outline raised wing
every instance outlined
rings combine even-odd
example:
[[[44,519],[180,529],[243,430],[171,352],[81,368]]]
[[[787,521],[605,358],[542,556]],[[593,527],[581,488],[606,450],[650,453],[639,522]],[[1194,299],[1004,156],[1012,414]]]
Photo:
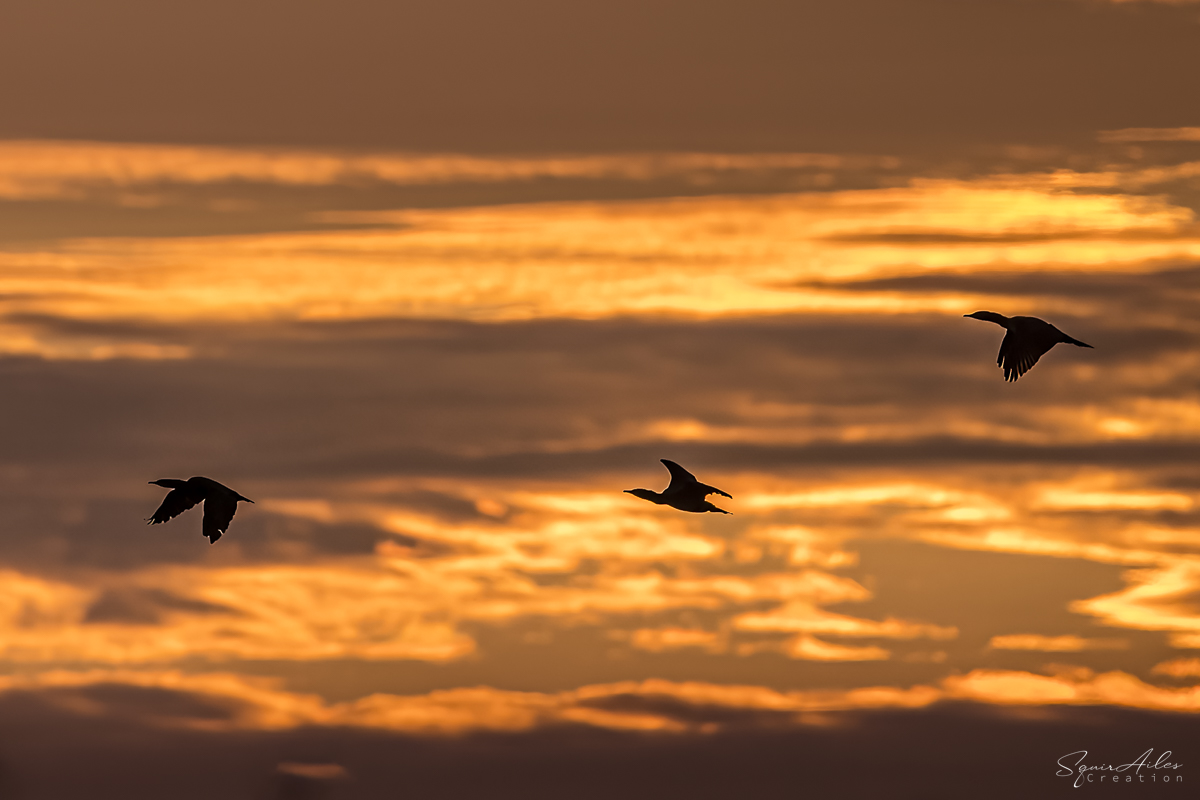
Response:
[[[664,493],[679,491],[697,484],[696,478],[689,472],[678,464],[667,459],[660,459],[669,471],[671,476],[671,481]]]
[[[168,493],[159,507],[149,520],[147,524],[161,524],[192,508],[204,498],[186,489],[181,487],[173,489]]]
[[[205,502],[202,529],[204,535],[213,543],[225,533],[236,511],[237,501],[236,497],[222,492],[211,494]]]
[[[1054,346],[1054,341],[1047,342],[1040,337],[1021,336],[1010,330],[1002,342],[998,357],[997,364],[1003,368],[1005,381],[1015,381],[1035,365],[1042,355]]]

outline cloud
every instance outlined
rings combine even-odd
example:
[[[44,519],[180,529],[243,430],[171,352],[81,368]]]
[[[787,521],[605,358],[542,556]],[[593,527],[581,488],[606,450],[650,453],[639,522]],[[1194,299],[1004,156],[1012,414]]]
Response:
[[[1165,604],[1116,592],[1118,566],[1175,570],[1198,540],[1193,440],[1198,436],[1193,272],[1194,217],[1182,204],[1127,194],[1149,171],[1114,170],[995,176],[849,191],[349,212],[337,218],[375,228],[186,238],[148,236],[40,241],[6,249],[0,301],[5,315],[0,524],[13,593],[0,606],[4,659],[31,672],[67,663],[134,668],[185,665],[279,672],[335,696],[473,685],[511,674],[513,691],[666,675],[752,683],[787,674],[777,687],[866,686],[939,678],[998,659],[1031,670],[1046,649],[1074,652],[1089,666],[1146,675],[1163,640],[1183,647],[1196,636],[1187,591]],[[993,363],[1001,331],[957,316],[980,307],[1039,314],[1098,346],[1095,352],[1054,350],[1020,385],[1004,386]],[[211,474],[255,498],[217,547],[203,543],[196,515],[151,528],[140,523],[162,497],[149,478]],[[735,496],[731,518],[676,514],[620,493],[635,486],[661,486],[660,457],[674,458]],[[571,710],[603,727],[688,728],[703,712],[625,714],[609,697]],[[1128,650],[1100,650],[1078,625],[1095,617],[1128,630]],[[938,545],[885,565],[872,553],[913,541]],[[956,584],[934,551],[988,573]],[[1019,603],[998,576],[1033,577]],[[1043,650],[1001,649],[1012,630]],[[159,176],[186,170],[177,151]]]
[[[1176,678],[1200,677],[1200,659],[1194,658],[1177,658],[1155,665],[1152,672],[1156,674],[1167,675]]]
[[[575,724],[611,729],[671,733],[694,731],[706,726],[704,709],[764,712],[793,717],[806,712],[878,708],[921,708],[935,701],[940,693],[929,687],[898,689],[883,687],[837,691],[781,692],[763,687],[652,680],[588,686],[557,693],[513,692],[484,687],[451,689],[410,696],[375,694],[353,701],[329,704],[314,696],[286,692],[274,682],[226,673],[188,674],[177,672],[45,672],[35,678],[0,678],[0,692],[36,692],[62,707],[100,716],[124,707],[151,724],[211,731],[276,730],[306,726],[365,728],[429,735],[456,735],[479,731],[525,731],[544,726]],[[664,713],[654,708],[662,700],[671,700],[683,712],[690,706],[700,713]],[[169,696],[177,697],[176,710],[165,714],[153,704]],[[126,696],[95,691],[110,687],[129,687]],[[224,709],[219,716],[208,713],[209,706]]]
[[[1142,2],[1153,3],[1157,3],[1169,5],[1185,5],[1198,2],[1199,0],[1106,0],[1109,2],[1120,4],[1137,3]],[[1178,129],[1125,129],[1128,130],[1180,130]]]
[[[651,652],[662,652],[668,650],[694,648],[709,650],[720,650],[724,646],[718,633],[704,630],[669,627],[656,629],[650,628],[636,629],[628,638],[633,647]]]
[[[844,661],[866,661],[885,660],[891,657],[888,650],[874,646],[851,646],[837,645],[806,635],[799,635],[785,642],[780,649],[791,658],[808,660],[833,662]]]
[[[117,359],[150,360],[173,360],[186,359],[192,356],[191,350],[185,346],[137,339],[124,335],[120,331],[105,328],[95,329],[88,334],[63,335],[67,326],[59,326],[56,320],[47,325],[38,320],[16,314],[0,320],[0,357],[18,357],[29,356],[53,360],[107,361]]]
[[[1188,511],[1193,507],[1192,499],[1179,493],[1150,492],[1074,491],[1070,489],[1062,488],[1044,491],[1036,503],[1044,507],[1058,509],[1076,509],[1097,510],[1122,509],[1163,510]]]
[[[159,323],[391,318],[508,321],[554,317],[592,319],[628,315],[734,316],[791,313],[961,314],[983,302],[981,297],[960,293],[847,292],[830,283],[947,271],[1038,272],[1047,266],[1101,272],[1146,272],[1149,265],[1200,257],[1189,210],[1156,200],[1109,194],[1068,193],[1031,179],[1021,182],[919,181],[906,188],[740,198],[701,198],[599,204],[585,203],[371,213],[362,220],[390,221],[391,228],[228,237],[77,240],[47,249],[0,253],[2,312],[97,321],[137,320]],[[876,238],[915,225],[985,236],[973,242],[899,244]],[[1036,240],[990,241],[987,235],[1037,232]],[[1079,219],[1105,235],[1080,239]],[[818,279],[827,283],[800,288],[799,281]]]
[[[1085,669],[1076,677],[1046,676],[1023,672],[977,669],[965,675],[947,677],[943,683],[949,697],[1001,704],[1028,705],[1057,704],[1107,704],[1185,713],[1200,712],[1200,686],[1178,689],[1162,688],[1144,683],[1134,676],[1121,672],[1094,674]]]
[[[1054,636],[1047,636],[1031,634],[1012,634],[1008,635],[993,636],[988,643],[988,648],[1007,650],[1026,650],[1050,652],[1078,652],[1086,650],[1095,650],[1128,649],[1129,641],[1121,639],[1084,638],[1072,635]]]
[[[85,624],[94,623],[154,624],[162,623],[163,615],[174,611],[202,614],[225,614],[236,613],[229,607],[182,598],[161,589],[140,589],[136,587],[120,587],[103,591],[88,607],[82,620]]]
[[[288,692],[271,681],[223,673],[189,674],[178,672],[46,672],[34,678],[0,678],[0,694],[31,693],[64,710],[98,717],[120,713],[158,727],[206,731],[279,730],[312,727],[382,730],[427,736],[456,736],[480,731],[517,732],[566,725],[666,734],[712,733],[732,723],[754,721],[802,726],[818,720],[821,713],[884,709],[921,709],[949,699],[996,705],[1109,705],[1192,714],[1200,707],[1198,688],[1169,689],[1152,686],[1122,672],[1095,674],[1085,670],[1071,677],[1041,675],[1018,671],[978,670],[945,679],[940,687],[918,685],[906,689],[880,686],[841,690],[780,691],[760,686],[650,680],[591,685],[554,693],[504,691],[487,687],[439,690],[419,695],[376,694],[345,702],[328,703],[315,696]]]
[[[67,797],[87,795],[100,781],[130,800],[194,793],[198,796],[254,795],[308,798],[318,786],[284,782],[280,764],[345,770],[348,777],[328,790],[385,796],[395,791],[396,774],[403,774],[406,788],[423,797],[478,797],[499,787],[534,800],[562,797],[565,785],[590,797],[654,798],[665,782],[692,797],[710,799],[738,794],[750,773],[761,793],[784,796],[801,780],[815,794],[866,800],[907,784],[950,796],[995,767],[997,751],[1016,764],[1046,765],[1052,774],[1061,743],[1087,741],[1089,751],[1120,764],[1145,751],[1147,738],[1163,742],[1168,749],[1195,736],[1195,716],[1096,706],[998,706],[956,701],[923,705],[803,712],[797,725],[793,711],[686,701],[669,692],[647,694],[635,690],[624,694],[608,692],[586,701],[591,711],[629,718],[642,714],[676,721],[684,730],[658,733],[568,723],[512,732],[480,730],[462,735],[428,735],[354,726],[207,731],[155,723],[117,713],[88,716],[46,703],[46,693],[10,691],[1,695],[5,791]],[[1030,796],[1028,775],[1000,769],[981,789],[997,797]],[[859,759],[862,752],[889,753],[885,768],[863,771]],[[932,746],[944,757],[944,767],[930,771],[927,756]],[[1049,797],[1066,783],[1060,777],[1037,796]],[[74,767],[63,771],[64,758]]]
[[[362,186],[377,183],[404,186],[424,186],[453,183],[500,183],[574,179],[649,182],[673,177],[701,183],[711,182],[713,174],[812,171],[826,172],[847,169],[896,169],[896,158],[806,153],[648,153],[566,156],[482,156],[466,154],[390,153],[362,154],[335,150],[269,149],[38,140],[0,140],[0,197],[11,200],[81,198],[107,190],[162,192],[166,185],[268,184],[286,187]]]
[[[84,365],[37,364],[18,385],[88,386],[100,416],[62,414],[54,397],[32,392],[11,418],[47,420],[64,435],[56,452],[44,436],[14,431],[8,446],[32,471],[6,474],[6,552],[38,564],[14,573],[15,598],[4,616],[9,657],[29,665],[69,657],[121,664],[230,659],[417,661],[436,664],[491,657],[504,628],[525,620],[550,633],[572,626],[629,630],[731,630],[728,645],[710,656],[737,659],[747,646],[770,640],[763,657],[818,654],[817,646],[885,648],[901,659],[905,643],[967,635],[948,607],[899,612],[887,604],[865,609],[881,591],[861,573],[849,576],[867,539],[889,537],[999,553],[1039,554],[1125,565],[1167,564],[1195,527],[1186,497],[1189,446],[1007,447],[971,440],[880,445],[839,442],[797,448],[703,443],[667,452],[652,438],[634,447],[592,451],[570,444],[573,423],[603,447],[608,420],[653,413],[660,388],[653,368],[629,367],[653,389],[646,394],[600,389],[611,372],[603,363],[632,342],[664,342],[673,381],[694,363],[697,392],[669,400],[711,420],[743,415],[752,423],[760,405],[738,406],[738,395],[775,372],[769,359],[755,378],[754,352],[704,381],[715,353],[747,342],[810,337],[868,349],[888,328],[851,338],[852,324],[818,327],[577,326],[447,328],[423,341],[355,336],[329,346],[306,341],[242,353],[244,368],[222,359],[165,372],[136,363],[113,375],[115,388],[97,389]],[[141,525],[159,497],[138,472],[157,460],[161,442],[177,447],[195,437],[196,454],[211,447],[258,487],[228,480],[260,503],[243,509],[220,547],[200,546],[198,519],[186,515],[166,526]],[[735,516],[727,521],[669,513],[619,493],[661,472],[656,457],[673,456],[736,496]],[[756,422],[763,431],[806,430],[814,408],[831,430],[858,424],[881,409],[852,404],[824,412],[839,384],[816,381],[783,391],[819,393]],[[445,413],[443,398],[468,391],[480,375],[444,352],[469,351],[488,336],[505,357],[490,353],[489,401],[462,416]],[[124,579],[50,580],[62,562],[119,568]],[[572,353],[571,369],[545,380],[526,365],[562,348]],[[228,386],[216,406],[189,406],[188,393],[211,379]],[[911,427],[940,409],[900,404],[882,412]],[[980,639],[1022,628],[1018,619],[998,617]],[[371,374],[369,392],[324,360]],[[1108,589],[1076,589],[1072,582],[1056,604],[1085,599]],[[355,398],[355,416],[340,415],[338,396],[352,385]],[[430,400],[405,399],[414,373]],[[1091,436],[1110,436],[1078,413],[1074,422]],[[526,428],[558,441],[541,454]],[[345,537],[358,541],[354,552],[324,544]],[[395,408],[403,406],[411,427],[395,425]],[[186,431],[176,429],[179,408],[192,420]],[[145,625],[159,625],[164,636],[148,636]],[[885,587],[905,578],[889,570]],[[403,364],[424,348],[428,359]],[[245,451],[221,442],[250,441]],[[240,416],[255,402],[264,412]],[[1137,627],[1186,633],[1190,628]]]
[[[552,10],[551,4],[533,2],[503,11],[477,1],[446,9],[424,2],[412,13],[359,1],[347,13],[313,8],[293,19],[293,38],[272,39],[275,21],[265,9],[248,14],[224,0],[205,11],[162,9],[134,0],[109,15],[78,17],[68,34],[57,28],[54,10],[31,8],[10,20],[0,45],[9,79],[1,86],[12,118],[0,133],[129,141],[315,143],[401,148],[565,152],[675,148],[728,149],[795,147],[860,151],[886,146],[937,154],[982,143],[1069,142],[1102,126],[1136,125],[1178,114],[1174,99],[1195,94],[1191,32],[1176,14],[1117,15],[1075,3],[1045,2],[1014,6],[913,7],[900,17],[878,0],[820,4],[811,10],[764,2],[742,17],[728,0],[706,1],[685,30],[663,2]],[[198,67],[215,48],[226,54],[219,71]],[[1119,73],[1110,58],[1114,42],[1130,55]],[[1045,30],[1076,30],[1072,40],[1034,35]],[[32,80],[17,77],[20,64],[40,64]],[[1003,31],[1003,36],[954,37],[962,31]],[[158,98],[156,114],[145,110],[145,97]],[[1058,101],[1068,94],[1081,100],[1066,107]],[[106,46],[124,57],[105,61]],[[145,36],[150,19],[161,36]]]
[[[98,590],[57,584],[14,573],[9,582],[14,588],[0,621],[5,637],[0,656],[16,663],[80,662],[130,665],[189,661],[342,659],[452,661],[475,653],[475,640],[464,628],[473,625],[504,625],[523,618],[541,618],[558,625],[603,624],[611,628],[632,615],[701,610],[728,615],[748,607],[776,604],[775,611],[744,613],[733,618],[734,629],[754,633],[822,633],[840,636],[908,639],[916,637],[953,638],[954,629],[889,618],[881,622],[822,611],[820,604],[865,599],[871,595],[855,582],[810,570],[799,574],[676,576],[630,565],[621,570],[611,555],[608,570],[549,586],[532,578],[539,571],[562,574],[578,568],[581,558],[556,552],[552,543],[533,559],[491,532],[475,539],[472,547],[416,561],[402,547],[381,544],[378,558],[336,563],[215,568],[157,567],[129,576],[119,589]],[[688,645],[723,651],[715,635],[674,627],[636,628],[625,636],[633,647],[653,653]],[[794,657],[845,658],[853,651],[801,637],[782,650]],[[879,658],[879,649],[859,648],[862,657]],[[588,531],[579,529],[571,538],[583,538]]]
[[[1197,600],[1200,596],[1200,562],[1192,555],[1181,555],[1176,557],[1162,559],[1161,565],[1153,568],[1130,570],[1124,574],[1129,585],[1121,591],[1073,603],[1072,610],[1097,617],[1109,625],[1150,630],[1167,630],[1186,636],[1193,636],[1200,631],[1200,610],[1197,606]]]
[[[1200,141],[1200,127],[1180,127],[1178,128],[1128,128],[1116,130],[1102,131],[1097,136],[1098,140],[1105,143],[1167,142],[1177,142]],[[1110,0],[1114,2],[1136,2],[1141,1],[1174,3],[1179,5],[1197,0]]]
[[[338,764],[322,763],[282,762],[276,768],[281,773],[319,780],[330,780],[348,777],[348,774],[344,767]]]

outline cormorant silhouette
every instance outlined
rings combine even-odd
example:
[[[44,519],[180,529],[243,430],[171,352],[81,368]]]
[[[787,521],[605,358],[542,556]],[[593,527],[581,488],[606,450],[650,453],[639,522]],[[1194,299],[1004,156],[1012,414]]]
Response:
[[[731,495],[714,487],[700,483],[692,474],[675,462],[665,459],[660,459],[671,474],[671,481],[667,488],[661,493],[646,489],[625,490],[625,492],[654,503],[668,505],[679,510],[696,513],[717,512],[727,514],[731,513],[715,506],[706,499],[709,494],[715,493],[732,499]]]
[[[1042,356],[1058,343],[1066,343],[1088,348],[1092,346],[1067,335],[1052,325],[1038,318],[1023,316],[1008,317],[991,311],[979,311],[963,316],[996,323],[1007,330],[998,354],[997,365],[1003,368],[1005,381],[1015,381],[1033,367]]]
[[[201,502],[205,503],[202,527],[203,535],[208,536],[211,545],[226,532],[235,513],[237,501],[254,502],[214,480],[204,477],[192,477],[186,481],[175,479],[159,479],[148,483],[172,489],[147,523],[152,525],[166,522]]]

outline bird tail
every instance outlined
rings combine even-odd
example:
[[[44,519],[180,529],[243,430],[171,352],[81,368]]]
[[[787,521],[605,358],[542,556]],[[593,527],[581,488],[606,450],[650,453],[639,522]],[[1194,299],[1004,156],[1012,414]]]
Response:
[[[1076,346],[1094,349],[1092,345],[1083,342],[1075,339],[1069,336],[1065,336],[1064,343],[1068,343]]]

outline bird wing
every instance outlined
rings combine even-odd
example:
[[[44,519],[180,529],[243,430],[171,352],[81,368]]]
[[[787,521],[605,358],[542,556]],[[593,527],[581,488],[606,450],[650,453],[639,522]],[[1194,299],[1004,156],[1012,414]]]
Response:
[[[705,492],[705,496],[713,493],[732,499],[732,495],[725,492],[710,485],[700,484],[699,488]]]
[[[660,459],[669,471],[671,476],[671,481],[664,493],[679,491],[690,486],[694,486],[697,482],[695,476],[676,463],[667,459]]]
[[[204,514],[202,528],[203,534],[210,539],[210,544],[214,542],[226,532],[230,523],[236,512],[237,500],[234,496],[224,493],[213,493],[205,501]]]
[[[1054,346],[1055,342],[1047,342],[1041,337],[1024,336],[1009,330],[1002,342],[998,357],[997,364],[1002,367],[1006,381],[1015,381],[1035,365],[1042,355]]]
[[[168,493],[161,504],[149,520],[149,524],[157,524],[165,522],[192,508],[204,498],[184,488],[175,488]]]

